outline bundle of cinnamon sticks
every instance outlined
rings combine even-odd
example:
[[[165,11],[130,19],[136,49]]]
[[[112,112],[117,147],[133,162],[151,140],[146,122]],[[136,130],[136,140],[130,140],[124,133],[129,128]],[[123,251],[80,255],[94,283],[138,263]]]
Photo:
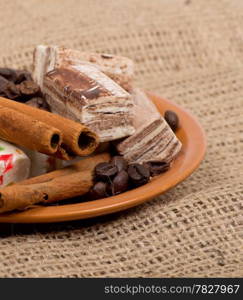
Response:
[[[29,106],[28,105],[13,101],[0,97],[0,138],[7,141],[45,154],[52,155],[65,160],[69,160],[76,156],[85,156],[93,153],[98,145],[98,136],[88,128],[81,124],[52,113]]]
[[[17,102],[0,97],[0,139],[49,155],[66,160],[69,160],[76,156],[86,156],[92,154],[98,145],[98,139],[97,135],[84,125],[46,111],[42,110]],[[51,202],[73,197],[87,193],[92,185],[92,171],[97,163],[109,160],[109,154],[101,154],[87,158],[69,167],[25,180],[16,184],[5,187],[0,189],[0,213],[10,211],[16,209],[22,209],[41,202]]]
[[[96,165],[102,162],[108,162],[110,159],[110,153],[103,153],[95,155],[86,158],[68,167],[58,170],[25,180],[14,185],[8,186],[0,189],[0,213],[11,211],[11,210],[28,208],[32,205],[39,203],[50,203],[86,194],[89,191],[93,184],[93,171]]]

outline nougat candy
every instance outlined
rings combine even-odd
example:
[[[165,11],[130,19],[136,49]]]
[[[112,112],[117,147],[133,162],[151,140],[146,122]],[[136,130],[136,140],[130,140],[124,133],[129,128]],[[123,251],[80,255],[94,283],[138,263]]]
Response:
[[[22,150],[26,153],[29,158],[31,162],[29,176],[32,177],[38,176],[49,172],[55,170],[57,165],[57,160],[56,158],[39,152],[22,147]]]
[[[181,143],[169,126],[165,120],[158,111],[156,107],[143,91],[134,88],[134,119],[135,133],[131,136],[122,141],[117,144],[117,149],[120,154],[124,156],[125,159],[132,163],[144,163],[152,161],[163,162],[169,163],[176,157],[180,150],[182,145]]]
[[[53,112],[61,115],[65,117],[84,124],[92,130],[99,136],[100,142],[105,142],[110,141],[128,136],[134,133],[133,119],[133,100],[131,95],[93,65],[85,62],[74,64],[66,64],[47,73],[44,77],[42,87],[42,91],[48,104]]]
[[[2,140],[0,140],[0,187],[1,187],[15,183],[19,181],[21,181],[29,177],[31,164],[30,160],[26,154],[20,149],[14,145],[9,143]]]
[[[62,66],[67,63],[75,64],[79,62],[88,62],[96,66],[100,71],[104,73],[113,80],[118,83],[121,87],[130,92],[131,92],[133,83],[134,71],[134,64],[132,60],[126,57],[107,54],[101,53],[94,53],[84,52],[63,47],[39,45],[35,48],[34,55],[34,72],[33,76],[35,81],[41,86],[43,81],[43,76],[48,72],[54,69]]]

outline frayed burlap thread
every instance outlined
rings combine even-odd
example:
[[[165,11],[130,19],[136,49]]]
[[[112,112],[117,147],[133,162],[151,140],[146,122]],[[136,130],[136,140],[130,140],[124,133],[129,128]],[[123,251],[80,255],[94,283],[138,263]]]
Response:
[[[157,93],[176,102],[186,108],[196,116],[206,131],[208,143],[208,150],[204,161],[196,172],[176,187],[157,198],[140,206],[121,213],[94,219],[59,224],[33,225],[8,225],[0,224],[0,277],[180,277],[243,277],[243,255],[242,251],[243,223],[242,215],[243,189],[243,58],[243,2],[235,0],[173,0],[156,0],[152,1],[140,0],[125,1],[121,0],[103,0],[101,6],[99,0],[55,0],[51,1],[31,0],[26,1],[16,0],[11,1],[3,0],[0,3],[0,65],[31,69],[32,53],[34,45],[42,43],[63,45],[81,50],[114,53],[128,56],[136,61],[136,82],[138,86]]]

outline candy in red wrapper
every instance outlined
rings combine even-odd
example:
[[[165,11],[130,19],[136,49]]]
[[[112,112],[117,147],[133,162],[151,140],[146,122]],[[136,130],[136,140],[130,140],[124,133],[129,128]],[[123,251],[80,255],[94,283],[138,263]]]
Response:
[[[26,154],[21,150],[14,145],[11,144],[4,141],[0,140],[0,187],[2,187],[25,179],[28,178],[30,171],[30,160]]]

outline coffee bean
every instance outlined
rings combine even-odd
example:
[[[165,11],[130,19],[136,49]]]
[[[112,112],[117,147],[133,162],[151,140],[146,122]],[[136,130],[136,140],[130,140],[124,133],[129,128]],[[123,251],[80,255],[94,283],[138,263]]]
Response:
[[[26,96],[29,98],[30,97],[36,96],[40,91],[40,89],[38,85],[33,81],[27,80],[26,80],[17,85],[17,86],[21,94],[21,95]]]
[[[8,86],[9,81],[7,79],[0,75],[0,93],[4,93],[3,92],[6,88],[7,84]]]
[[[20,97],[20,93],[19,91],[13,82],[9,81],[5,78],[1,76],[0,77],[0,96],[2,97],[6,97],[6,98],[14,100]]]
[[[111,163],[103,162],[104,163],[99,163],[95,168],[95,174],[98,179],[104,180],[108,180],[116,175],[118,171],[116,166],[112,165]]]
[[[17,78],[16,70],[8,68],[0,68],[0,75],[6,79],[12,82],[15,82]]]
[[[89,193],[90,198],[94,200],[97,199],[103,198],[108,196],[107,191],[107,183],[101,182],[102,181],[95,183],[93,187],[91,189]]]
[[[111,187],[112,195],[120,194],[120,193],[124,192],[128,189],[129,177],[126,171],[124,170],[122,170],[115,176],[112,182]]]
[[[144,166],[148,168],[150,172],[150,176],[152,176],[152,177],[160,174],[167,171],[169,169],[170,165],[169,163],[156,161],[151,161],[144,164]]]
[[[123,170],[127,170],[128,164],[126,160],[121,156],[114,156],[111,160],[111,164],[117,167],[118,171],[119,172]]]
[[[31,74],[31,73],[25,70],[16,70],[16,77],[17,75],[15,82],[15,84],[19,84],[23,82],[24,81],[33,81]]]
[[[45,100],[46,99],[44,99],[40,97],[35,97],[30,100],[26,102],[27,105],[37,108],[48,111],[50,111],[50,107],[49,106]]]
[[[176,131],[179,125],[179,119],[176,113],[172,111],[168,110],[167,110],[164,115],[164,117],[168,124],[174,132],[175,131]]]
[[[1,76],[10,81],[16,84],[18,84],[26,80],[33,80],[30,72],[29,72],[25,70],[19,70],[8,68],[0,68],[0,76]]]
[[[150,173],[148,168],[140,164],[130,164],[128,168],[128,173],[130,180],[134,186],[139,186],[144,184],[148,182],[150,177]]]

